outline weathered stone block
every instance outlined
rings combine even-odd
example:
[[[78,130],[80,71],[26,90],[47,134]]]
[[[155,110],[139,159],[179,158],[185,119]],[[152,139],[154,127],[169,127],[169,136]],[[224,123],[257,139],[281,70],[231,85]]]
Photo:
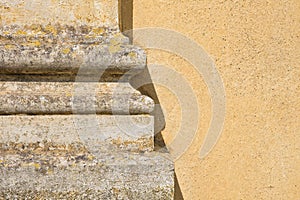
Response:
[[[59,23],[65,23],[69,25],[87,24],[95,26],[99,25],[113,27],[118,27],[118,0],[24,0],[0,0],[0,24],[8,25],[13,24],[19,24],[21,25],[34,23],[36,24]]]
[[[0,152],[31,153],[42,152],[46,154],[46,151],[62,151],[67,152],[72,150],[74,153],[79,154],[87,150],[92,152],[101,150],[104,151],[123,150],[137,152],[152,151],[154,147],[154,124],[153,117],[148,115],[60,115],[0,115]]]
[[[79,82],[75,83],[69,82],[0,82],[0,114],[71,114],[73,113],[80,114],[143,114],[150,113],[154,108],[154,103],[152,99],[143,95],[138,91],[133,88],[130,84],[125,82],[121,83],[93,83]]]
[[[49,198],[60,199],[159,199],[173,199],[174,191],[174,170],[172,161],[168,160],[163,153],[151,153],[137,154],[120,152],[110,153],[101,153],[98,158],[91,158],[88,156],[67,157],[31,156],[10,155],[0,156],[0,198],[9,199],[16,198],[39,199]]]
[[[154,151],[154,119],[148,114],[154,110],[154,101],[131,87],[129,79],[146,68],[146,56],[143,50],[130,44],[128,39],[120,33],[118,26],[118,0],[59,0],[36,0],[32,1],[14,0],[0,0],[0,199],[148,199],[174,199],[174,164],[167,158],[169,154]]]
[[[61,75],[59,76],[91,75],[103,73],[107,76],[114,76],[126,73],[127,76],[134,75],[144,69],[146,65],[146,56],[144,51],[136,46],[130,45],[128,39],[116,30],[103,27],[76,26],[56,25],[49,28],[39,25],[34,25],[30,26],[10,26],[0,27],[0,74],[11,74],[20,75],[24,74],[33,75]]]

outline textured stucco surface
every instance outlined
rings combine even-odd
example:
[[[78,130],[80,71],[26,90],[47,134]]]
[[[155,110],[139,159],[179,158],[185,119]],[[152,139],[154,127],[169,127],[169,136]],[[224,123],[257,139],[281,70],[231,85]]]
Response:
[[[172,0],[141,0],[133,2],[133,28],[150,27],[161,27],[170,29],[183,33],[200,44],[215,61],[218,70],[223,80],[226,92],[226,115],[223,132],[213,151],[205,159],[199,160],[199,151],[210,123],[211,111],[211,102],[209,93],[205,82],[188,63],[176,55],[156,50],[149,50],[147,55],[148,59],[148,64],[155,63],[167,66],[174,69],[189,81],[197,96],[200,109],[200,124],[196,137],[188,150],[175,164],[177,177],[184,199],[300,199],[300,193],[300,89],[300,38],[300,1],[296,0],[280,1],[271,0],[267,1],[230,1],[190,0],[186,1]],[[156,85],[158,97],[165,111],[166,125],[163,135],[168,145],[180,127],[185,125],[180,123],[180,105],[174,94],[164,87]],[[151,74],[152,78],[158,74]]]
[[[86,0],[29,0],[0,0],[0,25],[5,25],[16,24],[20,25],[29,24],[44,24],[51,23],[53,24],[58,23],[72,25],[88,25],[118,27],[118,0],[92,0],[94,1]]]

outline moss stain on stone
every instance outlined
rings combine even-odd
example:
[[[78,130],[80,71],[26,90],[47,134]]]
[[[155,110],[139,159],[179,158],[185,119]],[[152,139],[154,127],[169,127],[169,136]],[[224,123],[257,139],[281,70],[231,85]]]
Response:
[[[137,56],[135,52],[130,52],[128,55],[132,58],[136,57]]]
[[[22,30],[17,30],[15,34],[18,35],[26,35],[28,33]]]
[[[63,54],[68,54],[72,51],[68,48],[66,48],[62,50]]]
[[[49,24],[45,27],[45,32],[47,33],[51,33],[56,36],[58,32],[56,28],[53,26]]]
[[[99,35],[103,34],[105,31],[105,29],[101,27],[97,28],[94,28],[92,31],[94,34]]]
[[[16,47],[15,46],[15,45],[8,44],[4,46],[5,49],[10,50]]]

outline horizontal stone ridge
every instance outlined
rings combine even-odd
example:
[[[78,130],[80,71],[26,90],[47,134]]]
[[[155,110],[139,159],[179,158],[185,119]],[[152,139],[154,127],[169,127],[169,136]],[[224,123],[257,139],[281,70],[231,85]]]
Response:
[[[20,27],[16,26],[6,27],[0,27],[0,74],[34,74],[53,75],[57,74],[64,75],[76,74],[83,75],[92,75],[106,72],[106,75],[123,74],[136,74],[145,68],[146,62],[146,56],[143,50],[137,47],[128,44],[128,39],[118,31],[103,27],[94,28],[85,26],[77,27],[62,26],[58,27],[54,26],[46,27],[35,25],[37,27]]]
[[[44,24],[18,25],[10,25],[0,26],[0,41],[8,41],[8,42],[12,40],[17,42],[26,46],[26,42],[31,43],[41,39],[40,43],[45,42],[56,44],[101,44],[105,43],[107,44],[118,34],[121,43],[128,44],[129,40],[125,36],[121,37],[119,30],[115,28],[107,27],[99,27],[86,25],[74,26],[63,24],[55,23],[57,24]]]
[[[70,82],[0,82],[0,114],[70,114],[74,113],[79,114],[146,114],[151,112],[154,108],[154,102],[151,98],[141,94],[140,92],[131,87],[129,83],[123,82],[96,83],[78,82],[74,83]]]
[[[39,155],[40,156],[24,155],[7,155],[4,157],[0,155],[0,198],[8,199],[15,198],[57,198],[59,199],[64,198],[71,199],[75,198],[104,199],[174,199],[174,172],[173,163],[166,158],[164,154],[155,152],[140,154],[121,152],[110,153],[106,152],[98,156],[86,156],[74,157],[70,156],[64,157],[54,157]]]
[[[81,153],[87,150],[91,152],[98,150],[104,151],[123,150],[135,152],[153,151],[154,147],[154,125],[153,116],[145,115],[133,115],[129,116],[121,115],[31,115],[0,115],[0,152],[5,153],[13,152],[31,154],[41,153],[46,154],[53,152],[68,152]]]

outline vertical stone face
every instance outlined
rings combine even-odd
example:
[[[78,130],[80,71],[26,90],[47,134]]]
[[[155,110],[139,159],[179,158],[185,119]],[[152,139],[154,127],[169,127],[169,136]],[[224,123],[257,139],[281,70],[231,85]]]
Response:
[[[21,25],[57,23],[64,24],[73,25],[82,25],[105,26],[116,28],[118,27],[118,0],[0,0],[0,25]]]
[[[143,50],[130,44],[128,39],[120,33],[118,26],[118,0],[25,0],[0,0],[0,141],[0,199],[132,199],[172,199],[174,191],[174,170],[173,163],[165,157],[169,154],[154,151],[154,120],[150,113],[154,107],[153,99],[143,95],[129,84],[130,78],[146,69],[146,57]]]

